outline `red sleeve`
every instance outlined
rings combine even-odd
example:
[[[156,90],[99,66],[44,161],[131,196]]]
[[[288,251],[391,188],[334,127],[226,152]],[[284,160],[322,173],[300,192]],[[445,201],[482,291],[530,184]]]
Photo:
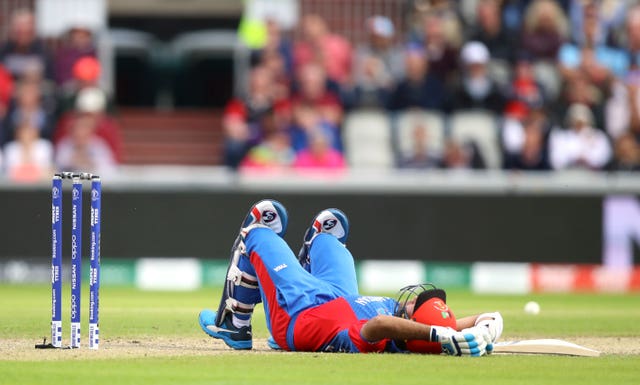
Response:
[[[351,325],[348,332],[351,340],[358,350],[363,353],[378,352],[383,352],[388,341],[388,339],[384,339],[379,341],[374,342],[370,342],[364,339],[361,334],[361,330],[363,326],[368,320],[358,320]]]

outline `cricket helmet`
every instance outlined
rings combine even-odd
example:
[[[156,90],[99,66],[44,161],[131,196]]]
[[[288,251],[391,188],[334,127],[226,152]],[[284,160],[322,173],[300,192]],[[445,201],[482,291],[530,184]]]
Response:
[[[440,326],[456,328],[456,319],[453,313],[446,303],[446,292],[442,289],[437,288],[432,284],[421,284],[419,285],[412,285],[401,289],[398,301],[398,308],[395,315],[428,325]],[[440,343],[421,340],[408,340],[403,342],[405,347],[408,351],[419,353],[440,354],[442,350]],[[415,297],[414,311],[410,316],[407,314],[406,305]]]

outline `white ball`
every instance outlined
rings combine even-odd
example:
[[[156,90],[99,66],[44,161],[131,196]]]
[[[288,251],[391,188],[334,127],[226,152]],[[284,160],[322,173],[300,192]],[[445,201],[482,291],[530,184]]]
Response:
[[[539,314],[540,310],[540,306],[537,302],[533,301],[528,301],[530,302],[527,302],[524,308],[525,313],[532,315],[536,315]]]

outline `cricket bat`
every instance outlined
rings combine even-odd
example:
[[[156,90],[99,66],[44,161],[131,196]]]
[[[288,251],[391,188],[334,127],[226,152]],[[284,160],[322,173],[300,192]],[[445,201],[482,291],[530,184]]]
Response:
[[[556,339],[535,339],[533,340],[507,341],[494,344],[494,353],[519,354],[536,354],[559,355],[581,356],[590,357],[597,357],[601,354],[599,351],[584,347],[567,341]]]

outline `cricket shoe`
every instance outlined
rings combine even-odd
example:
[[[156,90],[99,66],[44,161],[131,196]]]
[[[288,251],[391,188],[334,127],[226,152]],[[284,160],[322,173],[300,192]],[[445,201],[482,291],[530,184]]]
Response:
[[[318,234],[323,233],[332,235],[338,239],[345,246],[349,233],[349,222],[345,213],[336,208],[329,208],[322,211],[316,215],[311,224],[304,234],[302,246],[298,254],[298,259],[300,263],[305,270],[310,271],[310,264],[309,251],[312,241]]]
[[[231,313],[228,313],[219,327],[215,323],[217,312],[207,309],[203,309],[199,315],[199,323],[203,331],[213,338],[220,339],[228,346],[237,350],[247,350],[252,349],[252,339],[251,326],[244,326],[239,328],[233,325]]]

